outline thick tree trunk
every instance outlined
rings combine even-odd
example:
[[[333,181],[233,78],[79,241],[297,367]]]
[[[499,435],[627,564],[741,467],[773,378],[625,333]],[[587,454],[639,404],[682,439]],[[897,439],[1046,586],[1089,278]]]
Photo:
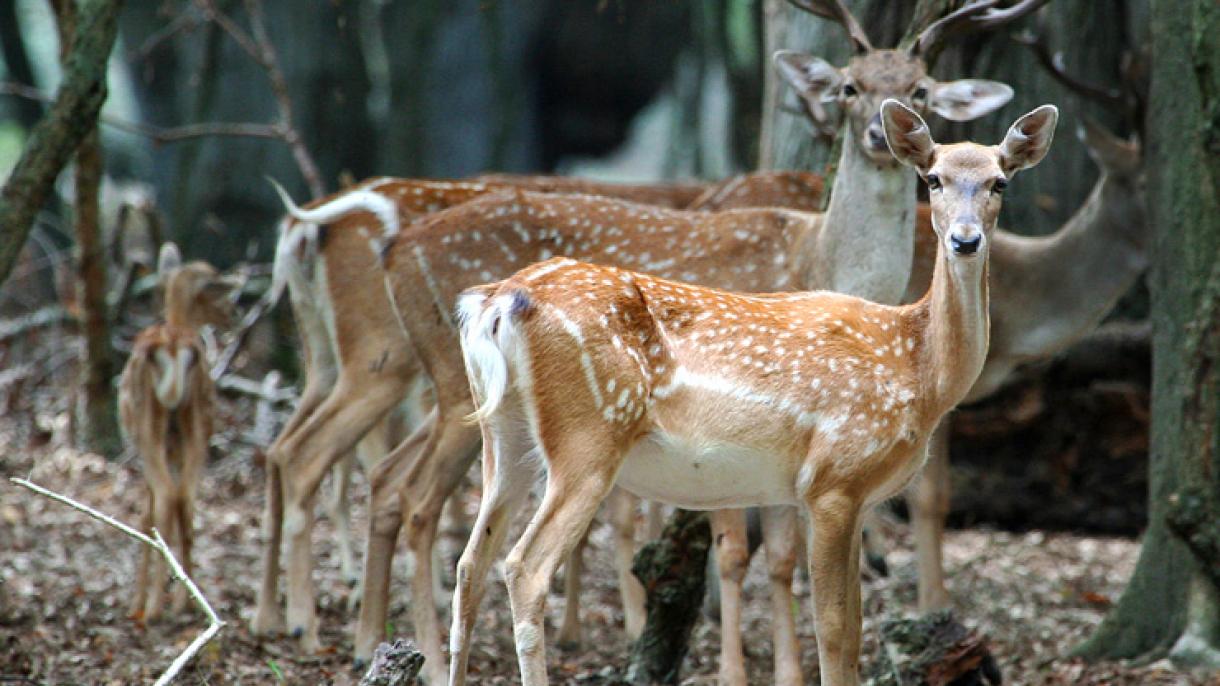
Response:
[[[710,527],[706,514],[677,510],[666,525],[659,539],[646,544],[636,555],[632,570],[646,590],[647,619],[643,632],[633,648],[625,681],[635,684],[677,684],[680,667],[689,648],[689,638],[702,603],[705,589],[705,570],[711,539]]]
[[[1121,600],[1079,653],[1092,657],[1128,657],[1167,650],[1181,662],[1220,665],[1220,604],[1215,579],[1204,571],[1218,562],[1208,558],[1206,541],[1184,542],[1172,533],[1171,520],[1180,528],[1192,511],[1215,512],[1220,491],[1220,262],[1220,126],[1220,8],[1211,0],[1161,0],[1153,4],[1153,77],[1148,120],[1151,223],[1156,232],[1151,288],[1154,332],[1153,400],[1149,525],[1135,572]]]
[[[36,214],[43,206],[52,190],[55,179],[82,140],[95,126],[97,115],[106,97],[106,67],[116,34],[116,19],[122,0],[92,0],[81,5],[77,25],[77,37],[67,58],[63,81],[57,92],[55,101],[48,113],[34,128],[18,161],[0,193],[0,284],[6,279],[24,243]]]

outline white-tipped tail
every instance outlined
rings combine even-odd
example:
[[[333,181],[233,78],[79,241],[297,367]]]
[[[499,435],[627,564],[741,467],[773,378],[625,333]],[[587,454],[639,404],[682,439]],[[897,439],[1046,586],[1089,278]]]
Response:
[[[467,371],[478,408],[467,418],[472,421],[480,421],[494,413],[503,400],[509,386],[509,367],[508,356],[518,336],[512,316],[514,298],[510,295],[503,295],[489,303],[484,292],[468,291],[459,298],[458,313],[461,329],[461,343]]]

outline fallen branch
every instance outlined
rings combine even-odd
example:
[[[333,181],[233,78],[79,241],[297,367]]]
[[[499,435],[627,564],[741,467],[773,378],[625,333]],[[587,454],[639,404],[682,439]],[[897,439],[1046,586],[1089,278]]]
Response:
[[[278,404],[294,404],[297,398],[295,391],[290,388],[278,388],[271,394],[264,388],[263,383],[239,376],[231,374],[216,379],[216,386],[224,391],[235,393]]]
[[[23,316],[9,320],[0,320],[0,342],[7,341],[34,330],[64,324],[75,324],[76,320],[66,309],[58,305],[53,305],[35,311]]]
[[[170,683],[178,674],[185,665],[225,624],[219,617],[196,585],[186,574],[157,529],[153,528],[151,537],[97,510],[77,502],[67,497],[39,486],[27,480],[18,478],[9,478],[12,483],[54,500],[70,506],[144,543],[160,553],[167,561],[175,578],[184,584],[192,597],[205,614],[209,621],[209,625],[171,664],[156,682],[154,686],[163,686]]]
[[[227,374],[236,356],[244,346],[253,328],[266,312],[273,308],[275,303],[272,299],[271,289],[269,288],[251,309],[247,311],[229,343],[228,343],[211,369],[211,376],[213,380],[219,380]]]

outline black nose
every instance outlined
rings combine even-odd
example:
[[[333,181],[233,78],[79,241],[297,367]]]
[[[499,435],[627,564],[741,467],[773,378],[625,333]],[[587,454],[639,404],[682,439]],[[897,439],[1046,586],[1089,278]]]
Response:
[[[976,235],[970,238],[963,239],[953,234],[950,238],[952,247],[955,253],[962,255],[968,255],[976,253],[981,243],[981,235]]]

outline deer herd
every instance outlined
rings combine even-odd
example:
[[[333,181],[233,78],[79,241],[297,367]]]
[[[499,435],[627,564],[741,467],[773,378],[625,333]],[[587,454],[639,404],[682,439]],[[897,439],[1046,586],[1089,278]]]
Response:
[[[1048,104],[1019,117],[997,145],[935,142],[924,117],[973,120],[1003,107],[1014,94],[1006,84],[976,79],[942,82],[931,77],[924,57],[946,37],[1023,16],[1046,0],[1024,0],[999,11],[987,0],[933,22],[906,48],[876,49],[841,0],[792,0],[794,5],[844,26],[856,53],[844,67],[792,50],[776,52],[773,63],[817,128],[841,128],[843,141],[832,186],[807,172],[759,171],[712,184],[622,185],[567,178],[491,175],[456,181],[373,178],[300,208],[279,188],[287,213],[280,226],[270,298],[288,292],[302,344],[306,380],[298,406],[267,453],[262,578],[250,627],[257,634],[290,633],[307,653],[320,649],[311,542],[316,495],[327,472],[333,475],[332,513],[341,572],[360,604],[354,659],[363,665],[386,637],[392,563],[401,532],[411,555],[410,613],[428,684],[463,684],[488,571],[537,481],[545,481],[535,509],[504,565],[521,680],[528,685],[547,684],[545,610],[551,578],[566,560],[569,591],[561,643],[579,642],[579,559],[583,539],[601,503],[610,498],[626,635],[637,637],[644,623],[644,592],[630,572],[637,498],[711,512],[721,597],[721,683],[747,683],[741,633],[742,584],[749,558],[744,508],[760,507],[772,598],[775,683],[802,684],[791,586],[799,550],[807,556],[822,685],[856,684],[861,642],[861,539],[873,506],[915,482],[910,497],[922,610],[949,605],[940,553],[948,500],[947,414],[958,404],[994,394],[1019,365],[1052,356],[1093,329],[1146,267],[1140,149],[1091,123],[1079,133],[1102,172],[1090,196],[1059,232],[1031,239],[996,228],[1004,189],[1017,173],[1041,162],[1051,144],[1059,112]],[[184,264],[169,245],[158,264],[165,295],[165,323],[140,332],[120,384],[120,423],[143,462],[149,493],[144,525],[164,532],[190,573],[194,493],[206,459],[214,398],[199,327],[229,320],[232,285],[203,262]],[[456,570],[446,660],[438,599],[444,596],[434,551],[444,508],[482,448],[481,502]],[[355,563],[346,499],[354,454],[371,484],[364,565]],[[165,567],[145,556],[138,570],[132,613],[150,621],[161,613]],[[286,577],[280,604],[281,551]]]

